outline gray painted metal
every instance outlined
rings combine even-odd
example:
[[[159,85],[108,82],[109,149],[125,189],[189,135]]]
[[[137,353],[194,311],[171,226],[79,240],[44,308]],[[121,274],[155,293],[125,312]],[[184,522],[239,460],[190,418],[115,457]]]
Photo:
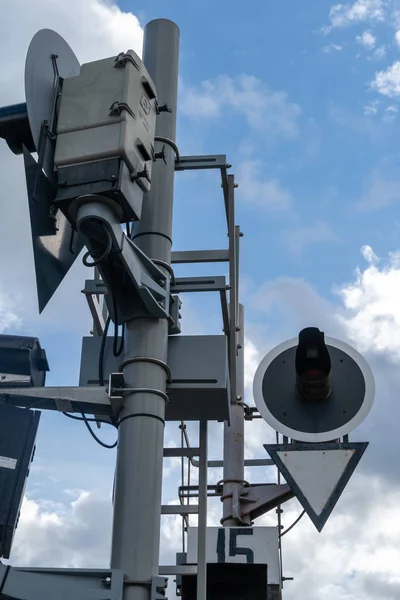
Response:
[[[224,482],[223,491],[223,518],[221,522],[225,526],[250,525],[251,521],[249,515],[243,516],[243,507],[240,501],[240,491],[242,487],[244,478],[244,407],[233,403],[231,409],[231,419],[230,424],[224,422],[224,452],[223,475]],[[243,305],[239,304],[239,325],[240,329],[238,339],[239,349],[236,363],[237,365],[236,373],[237,377],[237,393],[243,400],[244,394],[244,310]]]
[[[166,407],[166,419],[171,420],[199,420],[203,418],[209,420],[229,420],[230,416],[229,401],[229,382],[227,356],[227,345],[226,336],[184,336],[180,335],[168,337],[168,360],[172,375],[171,382],[166,385],[170,401]],[[101,342],[98,336],[83,338],[82,356],[80,382],[80,386],[99,385],[98,372],[98,360]],[[122,359],[113,357],[112,350],[112,339],[110,336],[106,342],[104,356],[104,376],[107,381],[110,374],[118,372]],[[124,374],[128,373],[125,367]]]
[[[343,443],[299,443],[293,444],[268,444],[264,446],[282,475],[305,510],[319,532],[322,530],[367,447],[369,442]],[[305,487],[299,485],[299,480],[301,460],[300,454],[309,453],[325,455],[332,453],[342,454],[344,450],[352,454],[347,463],[340,469],[338,477],[330,483],[331,487],[331,494],[327,496],[325,505],[317,511]],[[320,481],[324,476],[323,470],[319,471],[306,473],[311,488],[317,488],[325,482]],[[293,452],[297,453],[300,459],[297,463],[297,469],[290,469],[281,456]],[[332,479],[331,473],[327,472],[326,477]]]
[[[226,161],[226,155],[201,155],[199,156],[181,156],[175,164],[175,171],[193,170],[216,169],[221,169],[226,170],[232,165],[228,165]]]
[[[208,446],[208,426],[207,421],[201,420],[200,425],[199,443],[200,451],[199,482],[199,497],[198,528],[197,551],[197,593],[196,600],[206,600],[207,594],[207,501],[207,468]]]
[[[97,240],[98,236],[99,221],[103,223],[111,237],[113,251],[98,265],[98,269],[104,282],[109,290],[114,290],[114,294],[110,294],[111,298],[106,297],[110,314],[114,317],[113,296],[118,308],[118,323],[122,324],[136,317],[145,317],[166,318],[168,314],[168,294],[166,288],[166,278],[160,268],[134,243],[125,235],[116,214],[105,201],[101,202],[95,195],[93,201],[85,203],[79,207],[77,215],[77,228],[84,238],[88,247],[92,247],[92,242]]]
[[[230,381],[230,398],[232,404],[236,404],[237,400],[236,380],[237,346],[237,332],[236,330],[238,322],[238,293],[237,266],[236,262],[237,258],[236,252],[237,248],[235,232],[235,210],[234,195],[235,183],[233,175],[228,175],[228,211],[227,215],[228,219],[229,253],[229,284],[230,288],[229,295],[229,316],[228,349]]]
[[[269,466],[274,464],[271,459],[244,459],[244,466],[256,467],[265,466]],[[224,466],[224,460],[211,460],[207,463],[209,468],[220,468]],[[193,459],[191,462],[193,466],[198,467],[199,465],[197,460]]]
[[[74,569],[18,568],[0,564],[0,592],[2,597],[13,598],[20,600],[41,600],[47,598],[53,600],[64,600],[68,598],[79,600],[86,598],[93,600],[121,600],[123,596],[124,576],[123,571],[112,569],[103,570],[99,569]]]
[[[123,398],[117,390],[111,399],[106,388],[94,385],[77,387],[41,387],[37,388],[15,387],[0,387],[0,398],[13,405],[29,408],[37,406],[41,409],[93,414],[101,416],[117,416],[123,402]],[[201,418],[213,421],[227,421],[230,417],[230,409],[229,398],[226,393],[226,385],[218,391],[214,383],[197,382],[193,388],[188,387],[187,383],[178,383],[174,389],[172,383],[167,389],[170,401],[165,407],[165,421],[197,421]],[[123,393],[124,398],[129,393]]]
[[[172,565],[170,566],[160,566],[159,571],[160,575],[196,575],[198,570],[197,565]]]
[[[129,394],[125,397],[121,417],[126,419],[120,425],[116,468],[111,561],[112,567],[122,569],[129,579],[147,580],[158,572],[164,428],[161,420],[165,415],[165,403],[161,397],[149,393]],[[143,60],[156,87],[160,103],[167,103],[173,114],[161,113],[157,119],[156,135],[168,138],[175,142],[177,99],[179,41],[179,31],[176,25],[170,21],[161,19],[150,22],[145,29]],[[172,211],[173,207],[174,161],[173,150],[169,146],[165,149],[167,166],[161,160],[154,164],[151,190],[145,200],[142,211],[142,219],[134,229],[133,236],[137,238],[137,244],[148,257],[171,264]],[[126,349],[124,359],[140,356],[155,358],[164,362],[168,362],[168,319],[159,319],[138,318],[126,324]],[[127,381],[138,387],[154,388],[166,392],[166,372],[160,365],[147,362],[133,362],[123,371]],[[149,600],[149,590],[139,586],[131,586],[125,590],[124,600]],[[150,416],[127,418],[140,413],[146,413]],[[170,275],[168,269],[163,270],[168,283]]]
[[[229,262],[229,250],[200,250],[198,251],[178,251],[172,252],[172,264],[206,263],[221,262]]]
[[[213,277],[194,277],[176,278],[173,285],[171,285],[171,293],[196,292],[226,291],[226,278],[223,276],[215,276]]]
[[[335,440],[350,432],[362,422],[369,412],[373,402],[375,390],[374,379],[370,368],[364,358],[354,349],[343,342],[326,336],[325,340],[331,357],[332,365],[331,371],[332,393],[326,401],[309,403],[303,402],[296,396],[295,385],[295,367],[294,363],[295,351],[298,342],[297,338],[291,339],[272,350],[261,362],[255,374],[253,390],[256,405],[262,416],[270,426],[289,438],[307,442],[321,442]]]
[[[30,153],[24,148],[23,153],[24,159],[32,238],[39,308],[39,312],[42,312],[62,281],[82,249],[83,245],[81,237],[74,232],[70,224],[60,210],[56,209],[53,204],[55,196],[55,190]]]
[[[239,498],[242,506],[243,517],[249,517],[252,521],[294,497],[294,494],[289,485],[285,484],[255,484],[250,486],[242,487]]]
[[[164,458],[175,457],[190,457],[199,456],[199,448],[192,447],[194,448],[164,448],[163,454]]]
[[[181,515],[198,514],[199,512],[199,507],[193,504],[191,505],[161,505],[161,514],[177,515]]]
[[[65,40],[57,33],[49,29],[42,29],[36,33],[31,42],[27,54],[25,66],[25,91],[28,115],[32,136],[38,150],[43,120],[50,123],[53,107],[53,97],[55,89],[55,75],[53,65],[52,55],[57,55],[56,62],[59,76],[64,79],[80,74],[80,64],[72,50]]]

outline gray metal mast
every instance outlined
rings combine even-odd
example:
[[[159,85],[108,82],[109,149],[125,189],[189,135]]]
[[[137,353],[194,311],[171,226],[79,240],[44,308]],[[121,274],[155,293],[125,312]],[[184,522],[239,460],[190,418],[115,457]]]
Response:
[[[115,486],[114,519],[113,524],[111,566],[122,570],[132,583],[125,588],[125,600],[147,600],[150,596],[150,588],[142,584],[158,573],[165,404],[167,366],[168,320],[164,319],[137,318],[127,323],[124,375],[128,386],[142,391],[125,395],[120,425]],[[167,103],[173,112],[162,112],[157,119],[156,136],[171,139],[172,145],[167,143],[165,150],[167,165],[160,161],[154,164],[151,191],[144,197],[142,217],[134,231],[133,240],[170,277],[173,196],[175,155],[173,148],[176,132],[179,37],[179,28],[169,20],[159,19],[149,23],[145,29],[143,60],[155,84],[160,104]]]
[[[243,486],[244,474],[244,407],[237,403],[231,405],[231,422],[229,426],[227,422],[224,423],[224,452],[223,475],[224,486],[223,491],[223,517],[221,521],[224,526],[236,526],[239,524],[238,519],[239,517],[242,525],[251,525],[251,520],[248,514],[242,519],[239,506],[240,506],[239,497],[240,491]],[[237,395],[243,402],[244,396],[244,309],[243,305],[239,304],[239,323],[238,346],[236,365],[236,387]]]

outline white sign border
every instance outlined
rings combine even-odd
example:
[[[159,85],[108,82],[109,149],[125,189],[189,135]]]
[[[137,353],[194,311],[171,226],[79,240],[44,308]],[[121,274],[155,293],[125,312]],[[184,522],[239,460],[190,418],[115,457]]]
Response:
[[[269,410],[264,400],[262,386],[265,373],[267,369],[272,362],[278,355],[287,350],[298,345],[298,338],[293,338],[282,343],[269,352],[261,361],[255,373],[253,384],[253,395],[256,406],[264,420],[274,429],[286,437],[300,441],[309,442],[322,442],[329,441],[340,438],[356,428],[366,417],[370,411],[372,406],[375,394],[375,383],[372,371],[363,356],[352,347],[344,342],[331,337],[325,336],[325,341],[327,345],[334,347],[348,354],[358,365],[363,375],[365,383],[365,397],[362,405],[356,415],[346,424],[336,429],[325,432],[317,433],[303,432],[292,429],[286,426],[276,419]]]

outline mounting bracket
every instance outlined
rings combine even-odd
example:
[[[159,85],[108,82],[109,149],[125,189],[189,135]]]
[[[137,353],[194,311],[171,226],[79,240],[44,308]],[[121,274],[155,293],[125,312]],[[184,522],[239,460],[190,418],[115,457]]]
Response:
[[[125,235],[117,216],[107,203],[105,198],[98,196],[93,196],[79,207],[77,215],[77,228],[85,239],[86,245],[94,251],[98,250],[100,236],[103,249],[106,236],[104,232],[105,227],[111,239],[111,250],[97,266],[107,290],[105,298],[110,315],[114,321],[117,313],[119,325],[139,316],[158,318],[169,318],[169,282],[167,277],[139,247]],[[133,297],[137,298],[139,302],[132,302]],[[97,294],[101,293],[97,287]]]

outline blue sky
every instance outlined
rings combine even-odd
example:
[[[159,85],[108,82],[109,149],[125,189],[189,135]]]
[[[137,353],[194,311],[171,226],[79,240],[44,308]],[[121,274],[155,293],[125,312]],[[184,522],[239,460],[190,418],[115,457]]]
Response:
[[[339,600],[370,600],[400,597],[398,571],[400,539],[398,504],[400,497],[396,448],[400,349],[400,252],[398,116],[400,88],[400,0],[358,0],[341,4],[323,0],[267,2],[255,0],[247,7],[235,0],[214,2],[119,2],[92,0],[36,0],[14,0],[0,21],[0,49],[8,59],[0,75],[0,106],[23,101],[23,66],[30,39],[42,27],[53,28],[66,38],[82,62],[116,54],[131,47],[140,53],[144,24],[155,17],[174,19],[181,29],[178,141],[181,154],[226,154],[237,181],[237,221],[244,234],[241,243],[241,298],[246,310],[246,400],[252,402],[251,384],[254,370],[267,350],[296,334],[304,325],[315,325],[357,347],[371,363],[377,383],[377,400],[369,418],[354,434],[354,439],[372,442],[358,470],[321,535],[305,520],[285,538],[285,571],[296,580],[285,587],[285,600],[306,596],[312,600],[331,595]],[[98,447],[80,425],[54,414],[43,415],[35,460],[14,551],[13,563],[78,566],[107,564],[109,551],[110,493],[115,455]],[[0,145],[0,330],[39,336],[50,362],[49,384],[74,385],[78,380],[81,339],[92,327],[81,289],[89,271],[77,263],[43,314],[37,315],[29,225],[21,159]],[[222,196],[217,172],[177,173],[175,186],[174,249],[224,248],[227,244]],[[183,299],[184,333],[219,333],[221,328],[218,299],[206,294]],[[263,456],[262,444],[272,440],[275,433],[259,421],[247,430],[246,455]],[[162,560],[171,560],[179,545],[179,529],[172,518],[162,528]],[[175,499],[180,465],[167,463],[163,488],[167,502]],[[226,265],[175,269],[177,275],[226,274]],[[220,427],[213,427],[212,457],[220,457]],[[285,510],[286,527],[298,515],[299,506],[292,502]],[[176,428],[167,427],[166,444],[176,441]],[[220,504],[211,507],[210,520],[218,522]],[[266,472],[249,473],[252,480],[266,480]],[[100,435],[111,442],[115,433],[102,430]]]

